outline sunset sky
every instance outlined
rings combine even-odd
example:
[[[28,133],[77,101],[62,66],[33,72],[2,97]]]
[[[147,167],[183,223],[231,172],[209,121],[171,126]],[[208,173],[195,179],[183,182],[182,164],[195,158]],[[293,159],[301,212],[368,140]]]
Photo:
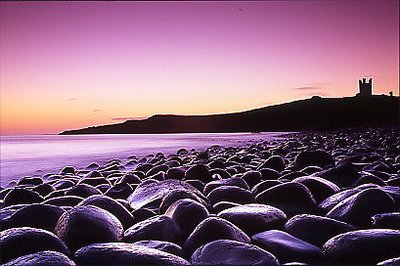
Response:
[[[387,0],[373,1],[314,1],[192,2],[0,2],[0,38],[1,134],[23,134],[56,133],[64,130],[102,124],[116,123],[128,119],[140,118],[163,113],[186,114],[203,114],[233,112],[306,98],[316,95],[327,97],[339,97],[356,95],[359,77],[368,76],[374,77],[374,94],[393,92],[398,96],[399,80],[399,2]]]

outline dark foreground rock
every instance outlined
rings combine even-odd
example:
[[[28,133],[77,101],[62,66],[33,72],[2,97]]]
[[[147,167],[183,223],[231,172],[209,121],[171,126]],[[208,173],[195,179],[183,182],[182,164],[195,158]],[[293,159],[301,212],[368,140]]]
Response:
[[[117,241],[121,239],[123,232],[123,227],[117,218],[109,212],[103,209],[93,206],[80,206],[72,209],[63,214],[58,221],[54,231],[57,236],[64,241],[71,251],[74,251],[83,246],[94,243],[103,242]]]
[[[152,248],[128,243],[101,243],[97,244],[93,244],[82,248],[75,252],[74,257],[75,260],[78,265],[189,265],[189,262],[175,255]]]
[[[22,227],[20,228],[14,228],[6,230],[1,232],[0,243],[0,252],[1,250],[0,262],[4,263],[21,256],[41,251],[50,250],[56,251],[60,252],[64,254],[69,254],[68,248],[57,236],[52,233],[45,230],[27,227]]]
[[[285,232],[276,230],[270,230],[272,231],[267,231],[256,234],[252,238],[253,242],[257,245],[270,252],[278,258],[280,262],[289,262],[293,261],[298,262],[318,262],[322,260],[322,251],[317,247],[293,236]]]
[[[35,253],[26,255],[16,258],[12,260],[7,263],[3,264],[3,266],[76,266],[75,262],[73,261],[65,255],[59,252],[46,250],[48,251],[42,251]]]
[[[269,265],[274,266],[279,264],[278,260],[270,253],[254,245],[231,240],[216,240],[208,243],[198,248],[191,256],[191,263],[195,265],[261,265]]]
[[[380,229],[372,229],[368,230],[362,230],[345,233],[334,237],[325,243],[323,247],[323,251],[326,257],[331,261],[337,263],[357,263],[366,264],[377,263],[384,260],[400,256],[400,231],[396,230]]]

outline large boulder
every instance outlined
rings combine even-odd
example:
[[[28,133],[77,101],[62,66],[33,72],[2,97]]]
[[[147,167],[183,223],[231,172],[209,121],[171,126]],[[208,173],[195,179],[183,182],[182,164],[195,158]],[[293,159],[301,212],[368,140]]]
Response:
[[[381,213],[395,211],[395,205],[394,201],[391,196],[379,189],[372,188],[360,192],[346,199],[338,204],[331,210],[327,213],[327,217],[342,221],[358,226],[369,226],[371,222],[371,217],[376,214]]]
[[[27,266],[31,265],[38,266],[76,266],[75,262],[70,259],[65,255],[59,252],[55,251],[45,250],[47,251],[41,251],[31,254],[21,256],[10,261],[7,263],[1,265],[4,266]]]
[[[328,153],[324,151],[320,150],[315,150],[317,151],[306,151],[299,153],[296,157],[294,161],[294,166],[298,169],[302,169],[308,166],[317,166],[323,168],[327,166],[333,165],[336,163],[335,162],[332,156]]]
[[[331,238],[339,234],[354,230],[354,226],[350,225],[346,223],[329,218],[320,216],[303,214],[301,215],[297,215],[288,220],[285,226],[285,230],[292,235],[316,246],[322,247],[325,242]]]
[[[276,230],[271,230],[256,234],[252,236],[252,241],[257,245],[273,254],[278,258],[280,262],[289,262],[293,261],[300,262],[318,262],[322,260],[322,251],[318,247],[306,242],[291,235],[285,232]]]
[[[70,250],[74,251],[84,246],[94,243],[102,242],[117,241],[121,239],[123,232],[123,227],[117,218],[109,212],[96,206],[77,206],[66,212],[60,217],[54,230],[55,234],[66,243]]]
[[[266,265],[271,265],[269,266],[279,265],[279,263],[275,256],[268,252],[254,245],[231,240],[222,239],[210,242],[198,248],[191,256],[191,263],[195,265]]]
[[[165,213],[165,215],[171,217],[176,223],[179,227],[181,231],[184,236],[188,236],[198,224],[209,216],[209,213],[205,206],[196,201],[189,199],[182,199],[177,201],[170,206]]]
[[[89,197],[82,201],[79,205],[81,206],[85,206],[89,205],[96,206],[108,211],[114,215],[121,223],[125,229],[129,228],[132,225],[133,221],[133,217],[132,215],[121,203],[114,199],[110,197],[102,195],[94,195]]]
[[[299,177],[294,179],[293,181],[296,182],[300,183],[306,186],[311,192],[313,196],[317,203],[321,202],[330,196],[338,192],[339,192],[340,188],[335,184],[329,181],[319,177],[307,176],[302,176],[304,177]]]
[[[54,229],[60,216],[65,212],[61,207],[45,204],[32,204],[18,210],[8,219],[7,224],[8,228],[21,227],[30,227],[42,229],[52,232]]]
[[[19,188],[15,188],[6,194],[6,195],[3,202],[3,206],[9,206],[19,204],[25,204],[38,203],[43,201],[45,199],[38,193],[27,189]]]
[[[96,243],[82,248],[75,252],[74,259],[78,265],[189,265],[189,262],[175,255],[152,248],[134,244],[126,243]]]
[[[272,206],[267,205],[263,204],[246,204],[226,209],[219,213],[218,216],[227,220],[231,222],[237,226],[249,235],[272,229],[278,229],[282,228],[287,218],[284,212],[279,209]]]
[[[275,206],[285,212],[286,215],[291,216],[298,214],[305,213],[312,213],[316,212],[316,203],[314,198],[309,189],[304,185],[300,183],[294,182],[287,182],[270,188],[264,191],[256,196],[256,201],[259,203]]]
[[[323,247],[323,251],[326,257],[331,261],[335,263],[374,264],[387,259],[400,256],[400,230],[378,229],[371,229],[369,230],[364,230],[354,231],[338,235],[332,238],[325,243]]]
[[[41,251],[47,250],[51,250],[60,252],[65,254],[69,254],[68,248],[57,236],[50,232],[45,230],[27,227],[21,227],[19,228],[14,228],[3,231],[0,234],[0,248],[1,254],[0,259],[0,263],[4,263],[21,256]]]

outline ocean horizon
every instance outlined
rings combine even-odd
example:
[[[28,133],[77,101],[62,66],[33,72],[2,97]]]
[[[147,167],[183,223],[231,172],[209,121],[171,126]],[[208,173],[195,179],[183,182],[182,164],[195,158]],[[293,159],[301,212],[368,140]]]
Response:
[[[10,181],[19,179],[26,176],[42,176],[49,173],[57,173],[66,165],[71,165],[81,169],[93,162],[101,164],[113,159],[119,159],[126,163],[129,156],[145,156],[161,152],[168,154],[176,153],[180,148],[191,149],[204,149],[213,145],[236,146],[254,141],[271,140],[289,132],[266,132],[258,133],[245,132],[241,133],[185,133],[163,134],[111,134],[89,135],[58,135],[52,134],[20,135],[1,135],[1,157],[0,168],[1,186],[6,186]]]

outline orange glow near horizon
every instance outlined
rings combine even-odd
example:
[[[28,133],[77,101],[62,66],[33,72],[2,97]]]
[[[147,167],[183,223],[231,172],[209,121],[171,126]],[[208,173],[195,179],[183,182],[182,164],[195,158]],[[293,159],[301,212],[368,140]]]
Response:
[[[1,135],[18,134],[54,134],[69,129],[122,122],[124,118],[141,118],[159,114],[206,114],[234,112],[302,99],[317,95],[324,97],[344,97],[356,95],[358,88],[358,79],[364,76],[372,76],[374,80],[373,94],[387,94],[391,91],[398,96],[399,82],[399,1],[355,1],[211,2],[24,2],[0,2],[0,131]]]

